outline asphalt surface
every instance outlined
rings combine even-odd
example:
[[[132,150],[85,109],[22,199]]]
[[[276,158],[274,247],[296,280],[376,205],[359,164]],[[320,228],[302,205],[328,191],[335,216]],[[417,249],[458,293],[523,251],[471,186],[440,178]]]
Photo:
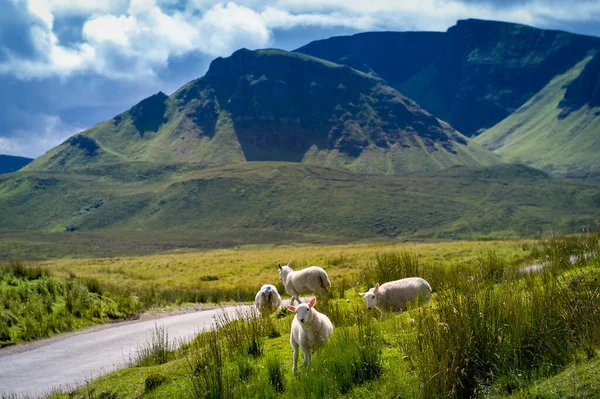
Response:
[[[74,388],[91,379],[125,366],[140,346],[149,341],[156,326],[164,326],[171,341],[181,344],[182,340],[189,340],[199,332],[212,326],[214,316],[225,311],[235,318],[238,309],[247,311],[252,305],[244,305],[210,309],[149,320],[125,322],[102,326],[79,332],[71,333],[25,345],[18,345],[0,350],[0,397],[9,393],[31,396],[40,396],[54,388]]]

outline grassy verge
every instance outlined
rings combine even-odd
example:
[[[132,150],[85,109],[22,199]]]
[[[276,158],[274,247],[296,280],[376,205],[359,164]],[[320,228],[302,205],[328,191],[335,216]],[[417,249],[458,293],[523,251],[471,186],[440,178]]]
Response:
[[[47,269],[34,266],[25,266],[17,261],[0,266],[0,347],[11,345],[17,342],[27,341],[47,337],[53,334],[68,331],[92,324],[129,317],[140,310],[141,304],[131,293],[119,289],[107,290],[103,289],[97,280],[90,278],[76,278],[72,276],[68,278],[55,277]]]
[[[600,330],[600,278],[599,235],[591,234],[586,236],[546,241],[541,248],[529,247],[528,256],[535,252],[540,259],[552,261],[550,266],[535,274],[525,274],[519,271],[519,260],[501,255],[496,251],[481,252],[473,258],[457,256],[456,261],[434,267],[423,261],[420,253],[402,252],[381,252],[368,258],[358,285],[332,290],[331,297],[318,299],[317,309],[330,317],[335,326],[334,336],[313,358],[313,365],[296,376],[292,375],[289,336],[292,313],[282,311],[268,318],[257,318],[250,314],[235,322],[225,316],[216,321],[219,330],[200,334],[191,342],[156,361],[121,370],[101,378],[74,392],[53,395],[57,397],[83,398],[236,397],[311,398],[340,397],[359,398],[369,396],[413,398],[448,397],[477,397],[537,394],[542,397],[572,396],[569,390],[575,377],[579,394],[593,385]],[[382,278],[401,278],[416,273],[427,277],[435,288],[431,303],[413,307],[401,314],[391,314],[382,321],[366,310],[363,301],[356,293]],[[550,385],[553,381],[572,382],[564,389]],[[165,351],[164,339],[160,339],[156,352]],[[334,287],[341,285],[341,279],[334,279]],[[576,255],[579,260],[573,263],[568,259]]]

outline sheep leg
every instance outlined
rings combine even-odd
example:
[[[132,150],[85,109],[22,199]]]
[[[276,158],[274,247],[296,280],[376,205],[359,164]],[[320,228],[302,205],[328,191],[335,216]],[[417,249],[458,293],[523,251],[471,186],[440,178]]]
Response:
[[[311,350],[309,349],[302,349],[303,353],[303,358],[304,356],[303,363],[303,369],[310,365],[311,363]]]
[[[298,354],[299,355],[297,346],[296,345],[293,349],[293,365],[292,370],[293,374],[296,374],[297,372]]]
[[[384,318],[384,312],[378,307],[374,307],[379,311],[380,315],[380,320],[383,320]]]

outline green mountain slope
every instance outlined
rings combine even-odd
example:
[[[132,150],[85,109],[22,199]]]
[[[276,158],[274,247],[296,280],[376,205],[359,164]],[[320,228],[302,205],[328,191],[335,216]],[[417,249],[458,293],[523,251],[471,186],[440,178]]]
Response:
[[[187,84],[170,96],[160,93],[144,100],[129,110],[74,137],[34,161],[26,171],[70,170],[79,166],[141,161],[165,163],[188,162],[214,166],[250,161],[282,161],[301,162],[376,174],[392,174],[419,171],[433,171],[456,165],[492,165],[499,162],[496,156],[483,149],[388,86],[380,79],[353,69],[305,55],[277,50],[250,51],[242,49],[227,57],[214,60],[205,76]]]
[[[469,19],[459,22],[442,35],[429,32],[363,34],[342,38],[334,38],[310,43],[297,51],[355,67],[367,72],[373,72],[387,80],[396,89],[439,118],[449,122],[453,127],[468,136],[474,136],[483,129],[491,127],[509,115],[550,82],[555,76],[564,73],[587,56],[589,50],[600,49],[600,39],[563,32],[539,29],[517,24]]]
[[[598,175],[600,171],[600,120],[600,96],[594,97],[594,85],[588,82],[580,82],[581,78],[595,70],[596,74],[591,81],[598,79],[598,54],[594,58],[590,55],[567,72],[554,78],[550,83],[512,114],[474,139],[507,161],[524,163],[554,173],[564,175],[583,176]],[[574,92],[577,87],[583,88],[583,94]]]
[[[457,167],[436,173],[405,176],[368,176],[298,163],[272,162],[248,162],[240,164],[208,169],[194,164],[164,165],[137,163],[78,169],[73,173],[22,172],[0,177],[0,230],[75,231],[167,231],[192,230],[224,236],[230,231],[252,231],[281,232],[281,237],[289,240],[289,234],[344,238],[349,239],[384,237],[455,239],[459,238],[532,236],[557,232],[574,232],[589,223],[600,205],[600,187],[591,183],[556,179],[536,170],[522,166],[506,165],[473,169]],[[270,234],[269,241],[278,241]]]
[[[19,170],[28,164],[32,161],[32,159],[23,157],[4,155],[0,155],[0,174],[9,173],[14,172]]]

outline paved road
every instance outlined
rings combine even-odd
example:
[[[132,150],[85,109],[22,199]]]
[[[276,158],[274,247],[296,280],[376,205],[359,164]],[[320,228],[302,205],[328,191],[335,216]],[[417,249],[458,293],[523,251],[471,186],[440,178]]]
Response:
[[[165,327],[171,340],[188,340],[203,329],[211,327],[214,315],[218,314],[224,310],[234,317],[237,309],[249,309],[250,305],[236,306],[218,308],[170,316],[154,320],[126,322],[94,328],[90,330],[68,334],[30,344],[11,347],[0,350],[0,397],[10,392],[22,395],[38,396],[47,392],[52,388],[77,386],[89,379],[109,372],[126,365],[127,361],[139,346],[149,341],[156,325]]]

